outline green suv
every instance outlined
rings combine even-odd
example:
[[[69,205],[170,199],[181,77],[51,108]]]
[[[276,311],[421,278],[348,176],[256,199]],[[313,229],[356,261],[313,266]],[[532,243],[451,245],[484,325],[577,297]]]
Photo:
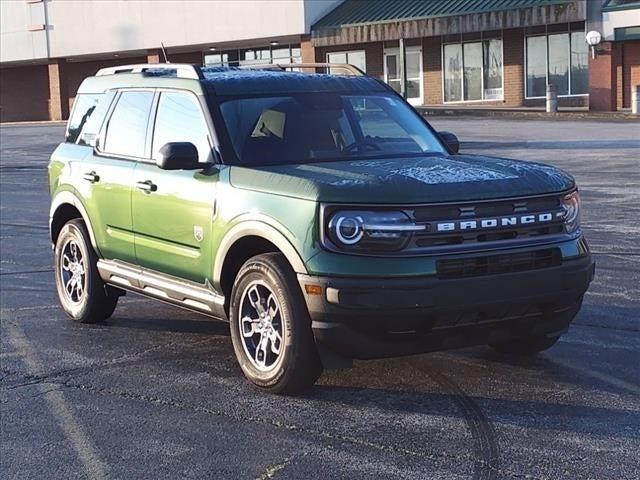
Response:
[[[579,222],[580,202],[574,179],[556,168],[536,163],[459,154],[455,135],[436,131],[389,86],[346,65],[299,64],[293,72],[276,65],[259,68],[205,68],[168,64],[127,66],[104,69],[83,81],[76,98],[64,141],[53,152],[49,166],[51,239],[54,245],[56,287],[63,310],[76,322],[100,322],[112,315],[120,296],[132,291],[230,322],[233,346],[242,371],[251,382],[270,392],[296,393],[313,385],[324,367],[344,367],[353,359],[379,358],[485,344],[508,354],[531,354],[551,347],[574,319],[595,270]]]

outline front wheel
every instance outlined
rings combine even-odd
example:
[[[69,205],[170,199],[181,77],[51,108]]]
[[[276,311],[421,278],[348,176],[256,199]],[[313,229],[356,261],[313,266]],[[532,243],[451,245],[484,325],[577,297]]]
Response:
[[[256,256],[247,261],[239,271],[232,290],[230,309],[231,334],[235,353],[241,368],[248,380],[262,389],[273,393],[292,394],[303,392],[313,385],[323,371],[311,328],[311,322],[295,274],[282,254],[269,253]]]
[[[97,269],[97,257],[90,242],[90,238],[84,222],[80,219],[73,219],[65,224],[62,228],[55,243],[55,274],[56,288],[61,305],[68,316],[73,320],[80,323],[95,323],[103,321],[111,316],[116,306],[118,299],[118,293],[116,289],[107,286],[102,282]]]

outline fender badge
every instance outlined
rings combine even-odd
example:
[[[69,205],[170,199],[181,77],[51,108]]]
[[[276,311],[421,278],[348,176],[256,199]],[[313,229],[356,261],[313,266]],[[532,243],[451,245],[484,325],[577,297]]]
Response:
[[[203,240],[204,232],[203,234],[203,229],[201,226],[197,225],[195,225],[193,230],[194,236],[197,242],[201,242]]]

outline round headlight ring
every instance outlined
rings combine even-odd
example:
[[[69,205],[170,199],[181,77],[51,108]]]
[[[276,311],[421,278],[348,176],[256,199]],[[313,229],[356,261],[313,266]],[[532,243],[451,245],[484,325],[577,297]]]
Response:
[[[361,216],[354,217],[346,216],[340,216],[335,223],[334,231],[337,238],[340,242],[346,245],[353,245],[359,242],[362,238],[364,234],[363,226],[364,222]]]

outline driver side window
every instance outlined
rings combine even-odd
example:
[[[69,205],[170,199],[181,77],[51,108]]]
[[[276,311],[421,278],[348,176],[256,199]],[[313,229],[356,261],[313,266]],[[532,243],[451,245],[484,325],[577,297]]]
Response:
[[[198,151],[199,161],[203,163],[211,161],[212,149],[209,137],[209,132],[200,105],[194,95],[182,92],[163,91],[160,96],[155,122],[153,142],[153,158],[157,160],[159,151],[166,143],[177,142],[191,142]]]

